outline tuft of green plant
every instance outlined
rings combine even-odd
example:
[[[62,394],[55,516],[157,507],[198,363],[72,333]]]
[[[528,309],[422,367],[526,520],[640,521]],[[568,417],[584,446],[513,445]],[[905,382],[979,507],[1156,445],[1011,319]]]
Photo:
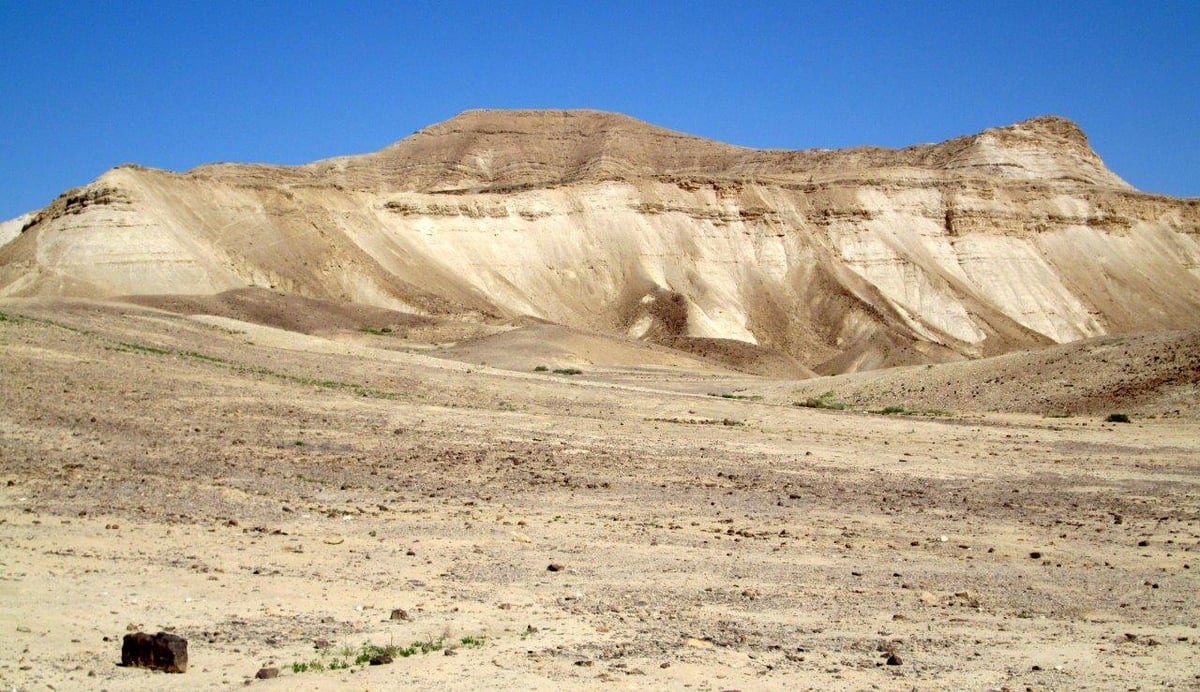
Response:
[[[406,658],[419,654],[427,654],[445,649],[444,639],[431,639],[416,641],[406,647],[398,647],[393,645],[381,646],[368,642],[364,643],[359,650],[355,660],[355,665],[362,665],[369,664],[371,659],[377,656],[382,656]]]
[[[534,367],[533,371],[536,372],[546,372],[550,369],[547,366],[543,365],[539,365],[535,367]]]
[[[933,417],[951,417],[954,415],[952,411],[941,409],[911,409],[901,405],[889,405],[882,409],[872,410],[869,413],[884,415],[930,416]]]
[[[462,646],[469,648],[481,648],[486,643],[486,637],[482,636],[473,636],[469,635],[461,638],[459,642]]]
[[[1128,415],[1123,413],[1113,413],[1106,416],[1105,422],[1114,423],[1132,423]]]
[[[742,395],[731,393],[713,393],[711,392],[707,395],[714,397],[735,400],[745,400],[758,401],[763,398],[759,395]]]
[[[444,640],[440,639],[428,639],[428,640],[413,642],[410,646],[401,648],[395,652],[400,656],[406,658],[418,654],[427,654],[444,649]]]
[[[316,659],[306,662],[293,662],[290,667],[293,673],[318,672],[323,672],[326,668],[325,664],[322,661]]]
[[[391,645],[383,647],[367,642],[365,642],[358,651],[355,661],[355,665],[368,665],[372,657],[385,655],[394,657],[399,654],[396,647]]]
[[[10,320],[9,316],[5,313],[4,312],[0,312],[0,322],[5,322]]]
[[[835,395],[833,391],[827,391],[816,397],[810,397],[801,402],[794,402],[795,406],[819,409],[836,410],[845,410],[848,406],[843,402],[835,400]]]
[[[1053,418],[1060,419],[1071,418],[1072,414],[1069,412],[1052,412],[1046,415],[1047,418]]]
[[[143,344],[130,343],[126,342],[119,342],[114,350],[125,352],[135,352],[156,355],[173,355],[173,351]]]
[[[583,372],[582,370],[575,368],[560,368],[552,370],[556,374],[572,376],[582,374]]]
[[[368,326],[364,326],[360,328],[361,332],[377,335],[384,335],[392,333],[393,329],[389,327],[376,328]]]

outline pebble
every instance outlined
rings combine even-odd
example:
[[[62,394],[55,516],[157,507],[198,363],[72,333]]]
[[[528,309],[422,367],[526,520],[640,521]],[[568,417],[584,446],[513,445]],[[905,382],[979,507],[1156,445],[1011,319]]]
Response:
[[[550,563],[547,568],[547,571],[554,572],[558,572],[563,570],[564,566],[560,564],[556,563]]]

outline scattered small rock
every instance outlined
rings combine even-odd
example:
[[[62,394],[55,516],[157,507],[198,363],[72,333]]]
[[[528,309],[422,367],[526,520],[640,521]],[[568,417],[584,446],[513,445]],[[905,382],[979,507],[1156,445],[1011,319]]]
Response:
[[[976,608],[980,607],[980,602],[977,594],[969,590],[958,592],[954,595],[959,600],[961,604],[969,607]]]
[[[897,666],[902,665],[903,661],[896,653],[892,652],[888,656],[886,660],[886,665],[893,666]]]
[[[547,568],[547,571],[554,572],[558,572],[563,570],[564,566],[560,564],[556,563],[550,563]]]
[[[278,677],[280,670],[276,667],[265,667],[258,670],[254,677],[257,679],[270,679]]]
[[[390,618],[392,620],[397,620],[406,621],[410,620],[410,615],[405,609],[401,608],[396,608],[391,611]]]
[[[1029,557],[1032,559],[1039,559],[1042,557],[1042,553],[1039,551],[1033,551],[1029,553]]]
[[[369,665],[374,666],[389,664],[393,663],[393,657],[387,653],[382,653],[372,656],[369,660]]]

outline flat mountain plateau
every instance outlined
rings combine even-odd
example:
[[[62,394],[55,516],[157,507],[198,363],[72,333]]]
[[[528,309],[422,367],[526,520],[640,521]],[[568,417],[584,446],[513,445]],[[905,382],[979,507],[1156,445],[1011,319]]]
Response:
[[[1139,193],[1107,169],[1074,122],[1047,116],[943,142],[896,149],[777,151],[728,146],[597,111],[470,111],[375,152],[292,167],[217,163],[180,174],[125,164],[0,228],[0,685],[19,689],[676,688],[699,690],[1200,688],[1200,202]],[[169,630],[189,639],[190,670],[179,676],[117,666],[123,634]],[[392,664],[368,665],[366,655],[394,647]]]

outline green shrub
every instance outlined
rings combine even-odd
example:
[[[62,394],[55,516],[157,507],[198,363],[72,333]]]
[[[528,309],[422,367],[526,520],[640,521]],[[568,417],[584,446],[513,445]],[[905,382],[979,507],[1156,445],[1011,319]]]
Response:
[[[547,366],[543,365],[539,365],[534,368],[534,372],[546,372],[550,369]]]
[[[578,375],[583,373],[583,371],[579,369],[575,368],[561,368],[553,370],[554,374],[566,375]]]
[[[847,408],[847,404],[834,399],[835,395],[833,391],[827,391],[816,397],[810,397],[801,402],[794,402],[796,406],[819,409],[838,410],[843,410]]]

